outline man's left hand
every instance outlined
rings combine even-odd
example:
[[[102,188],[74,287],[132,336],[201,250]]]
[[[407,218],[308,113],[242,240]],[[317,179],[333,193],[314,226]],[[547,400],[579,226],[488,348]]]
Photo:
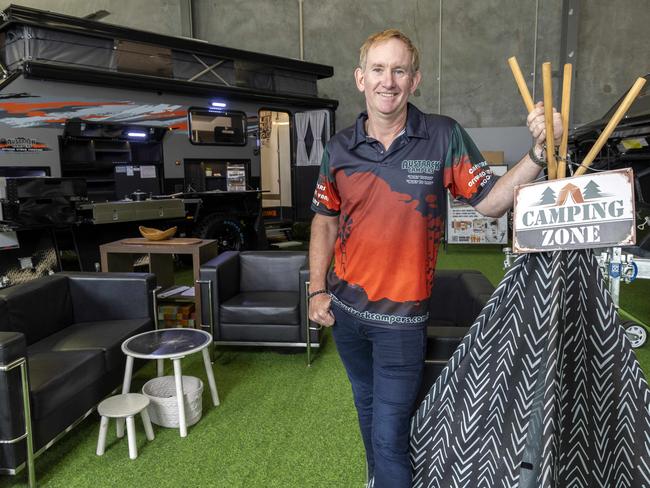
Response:
[[[537,146],[542,146],[546,140],[546,127],[544,111],[544,104],[540,101],[535,106],[534,110],[530,112],[527,118],[527,125],[531,134],[534,139]],[[563,133],[561,115],[554,107],[553,110],[553,131],[554,141],[558,144]]]

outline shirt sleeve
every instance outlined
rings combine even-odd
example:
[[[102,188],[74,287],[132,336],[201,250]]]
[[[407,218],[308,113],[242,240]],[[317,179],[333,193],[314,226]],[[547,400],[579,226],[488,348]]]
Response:
[[[314,193],[311,208],[315,213],[321,214],[327,216],[334,216],[340,214],[340,198],[334,176],[331,171],[330,164],[330,155],[328,146],[325,146],[320,168],[319,176]]]
[[[445,159],[444,172],[444,185],[451,193],[453,197],[473,206],[477,205],[489,192],[498,178],[492,171],[489,165],[465,130],[459,125],[455,123],[451,137],[449,148]]]

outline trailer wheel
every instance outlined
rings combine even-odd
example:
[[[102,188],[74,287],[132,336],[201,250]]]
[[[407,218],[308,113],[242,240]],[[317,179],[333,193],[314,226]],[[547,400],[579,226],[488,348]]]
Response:
[[[647,339],[647,332],[643,326],[634,321],[626,321],[621,324],[625,328],[626,335],[631,344],[632,348],[636,349],[644,345]]]
[[[216,239],[218,246],[218,251],[221,252],[229,250],[238,251],[242,249],[245,243],[243,231],[241,224],[236,220],[224,218],[218,215],[211,215],[201,221],[194,230],[193,234],[202,239]]]

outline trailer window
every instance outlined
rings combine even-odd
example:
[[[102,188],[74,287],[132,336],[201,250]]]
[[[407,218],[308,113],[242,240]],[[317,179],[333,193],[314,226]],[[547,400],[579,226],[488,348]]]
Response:
[[[228,111],[214,111],[201,108],[188,108],[188,125],[190,141],[192,144],[205,145],[237,145],[241,146],[246,145],[246,116],[244,112]]]

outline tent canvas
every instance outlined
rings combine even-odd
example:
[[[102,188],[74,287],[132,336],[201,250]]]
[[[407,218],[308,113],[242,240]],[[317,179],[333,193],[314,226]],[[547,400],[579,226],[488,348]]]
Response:
[[[592,251],[585,250],[521,255],[514,263],[414,415],[411,428],[411,458],[414,468],[413,487],[471,487],[475,488],[502,487],[539,488],[562,487],[650,487],[650,390],[622,328]]]

